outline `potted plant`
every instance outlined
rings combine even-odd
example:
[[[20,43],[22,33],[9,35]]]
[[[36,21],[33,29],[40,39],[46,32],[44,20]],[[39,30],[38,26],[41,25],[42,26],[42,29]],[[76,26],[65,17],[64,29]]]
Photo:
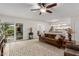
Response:
[[[2,25],[1,30],[2,28],[2,33],[4,41],[7,42],[8,32],[7,31],[9,27],[9,24],[5,23],[0,24]]]

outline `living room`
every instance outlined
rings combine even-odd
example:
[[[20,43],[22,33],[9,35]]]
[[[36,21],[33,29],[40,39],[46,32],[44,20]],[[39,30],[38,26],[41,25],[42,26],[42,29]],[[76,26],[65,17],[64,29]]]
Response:
[[[6,36],[6,31],[1,30],[3,31],[2,34],[5,35],[6,41],[4,48],[3,49],[3,45],[1,50],[2,54],[0,55],[7,56],[31,56],[29,55],[34,56],[56,56],[73,55],[79,55],[79,51],[78,49],[79,47],[76,47],[76,45],[79,45],[79,38],[78,40],[79,36],[78,37],[79,33],[79,28],[78,24],[79,20],[77,19],[79,19],[78,14],[79,16],[78,10],[79,10],[78,6],[79,8],[79,3],[71,3],[73,4],[69,3],[42,3],[44,4],[40,3],[4,3],[0,4],[0,24],[1,24],[0,26],[3,26],[9,24],[11,25],[7,27],[13,26],[13,31],[12,33],[14,34],[8,35]],[[78,53],[70,54],[66,52],[65,51],[65,50],[67,46],[66,44],[62,44],[62,42],[70,44],[75,45],[76,50],[78,50]],[[38,9],[40,4],[44,7],[44,5],[48,6],[52,4],[54,4],[54,7],[50,8],[51,12],[46,12],[43,10],[41,10],[42,8],[40,10]],[[66,39],[69,41],[65,42],[67,41],[56,41],[54,40],[53,42],[53,39],[58,39],[61,38],[62,40]],[[68,37],[68,35],[68,31],[73,33],[71,33]],[[59,36],[61,34],[64,36]],[[28,33],[32,32],[31,33],[31,34]],[[3,34],[4,32],[5,34]],[[55,34],[55,38],[54,36]],[[67,35],[67,39],[66,37]],[[36,11],[33,11],[34,10]],[[65,35],[65,38],[64,37]]]

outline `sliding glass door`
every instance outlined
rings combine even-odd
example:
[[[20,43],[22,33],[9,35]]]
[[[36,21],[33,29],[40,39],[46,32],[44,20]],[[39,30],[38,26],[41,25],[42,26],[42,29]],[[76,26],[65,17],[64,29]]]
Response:
[[[6,23],[4,22],[4,23],[0,23],[0,36],[1,36],[1,33],[4,33],[3,35],[6,35],[7,42],[13,42],[17,40],[23,40],[23,24],[19,23],[12,24],[12,23]],[[1,28],[2,25],[2,28]],[[1,30],[2,29],[2,30]]]
[[[5,41],[10,42],[14,41],[14,24],[8,23],[1,23],[0,26],[3,26],[1,27],[0,28],[0,34],[2,34],[2,36],[7,40]]]

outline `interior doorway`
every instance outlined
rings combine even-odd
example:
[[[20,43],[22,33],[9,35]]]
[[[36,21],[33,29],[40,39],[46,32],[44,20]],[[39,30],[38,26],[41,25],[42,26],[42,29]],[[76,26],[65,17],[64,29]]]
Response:
[[[19,23],[16,23],[16,40],[23,40],[23,24]]]

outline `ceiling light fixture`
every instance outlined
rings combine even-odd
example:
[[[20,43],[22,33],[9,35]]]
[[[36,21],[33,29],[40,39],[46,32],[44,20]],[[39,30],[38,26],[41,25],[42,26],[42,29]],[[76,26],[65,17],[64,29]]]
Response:
[[[44,13],[46,12],[46,8],[41,8],[40,11]]]
[[[68,24],[61,24],[66,26]]]
[[[53,19],[55,20],[51,20],[51,22],[56,22],[60,20],[57,19]]]

